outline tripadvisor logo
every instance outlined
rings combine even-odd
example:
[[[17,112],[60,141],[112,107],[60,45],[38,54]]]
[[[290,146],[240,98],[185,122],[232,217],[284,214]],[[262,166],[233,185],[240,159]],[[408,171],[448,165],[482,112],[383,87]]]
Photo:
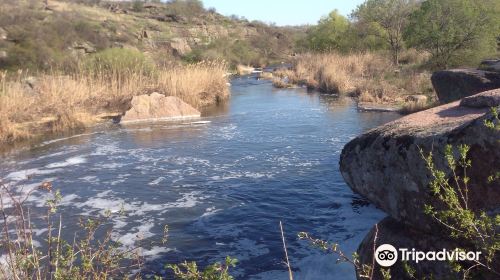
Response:
[[[418,263],[422,261],[479,261],[481,252],[466,251],[458,249],[452,250],[443,249],[438,251],[418,251],[414,249],[400,248],[398,250],[393,246],[389,244],[383,244],[378,247],[375,252],[375,259],[378,264],[383,267],[391,267],[397,262],[398,258],[404,261],[411,261]]]
[[[389,267],[395,264],[398,258],[398,253],[395,247],[389,244],[383,244],[378,247],[375,252],[375,259],[378,264],[383,267]]]

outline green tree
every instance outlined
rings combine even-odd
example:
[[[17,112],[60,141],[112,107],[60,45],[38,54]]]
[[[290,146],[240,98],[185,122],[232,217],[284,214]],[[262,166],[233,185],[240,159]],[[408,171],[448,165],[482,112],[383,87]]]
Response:
[[[417,6],[417,0],[368,0],[357,7],[351,16],[356,23],[365,27],[367,33],[382,38],[389,46],[393,57],[393,61],[397,66],[399,63],[399,54],[404,45],[403,40],[403,34],[408,22],[408,18]]]
[[[411,15],[409,24],[405,34],[405,38],[409,45],[432,53],[431,61],[439,68],[446,68],[454,64],[466,63],[465,59],[474,56],[484,56],[488,53],[494,53],[496,48],[495,38],[500,34],[500,20],[499,16],[500,12],[500,2],[497,0],[484,0],[480,1],[470,0],[427,0],[421,4],[420,8]]]
[[[312,27],[305,39],[305,48],[315,51],[329,51],[333,50],[344,51],[348,48],[344,37],[348,29],[350,24],[347,18],[339,14],[338,10],[333,10],[327,17],[323,17],[316,26]]]

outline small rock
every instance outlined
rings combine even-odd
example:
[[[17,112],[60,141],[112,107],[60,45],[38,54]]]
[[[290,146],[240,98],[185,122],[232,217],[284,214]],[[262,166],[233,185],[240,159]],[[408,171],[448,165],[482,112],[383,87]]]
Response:
[[[500,89],[495,89],[488,91],[484,92],[468,97],[465,98],[461,100],[460,105],[461,106],[476,108],[487,108],[500,106]]]
[[[0,28],[0,40],[7,40],[7,36],[8,34],[6,30],[1,27]]]
[[[77,50],[81,50],[88,54],[91,53],[95,53],[96,51],[95,47],[90,43],[88,42],[83,42],[81,43],[77,43],[73,44],[73,49]]]
[[[428,97],[424,95],[411,95],[407,97],[406,97],[405,101],[408,102],[422,103],[426,103],[428,99]]]

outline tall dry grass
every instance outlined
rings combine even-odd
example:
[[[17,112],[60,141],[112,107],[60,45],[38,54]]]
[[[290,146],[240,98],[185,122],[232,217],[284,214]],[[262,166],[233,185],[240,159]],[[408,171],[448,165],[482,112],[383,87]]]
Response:
[[[339,54],[335,53],[321,54],[305,54],[298,57],[292,70],[281,70],[275,76],[282,78],[276,80],[276,84],[282,83],[284,79],[290,83],[305,85],[310,88],[314,88],[326,93],[343,94],[350,94],[364,102],[385,103],[403,103],[406,95],[417,94],[434,95],[430,79],[430,73],[420,71],[413,65],[408,65],[401,68],[393,65],[389,57],[379,54],[367,52],[368,53]],[[421,61],[420,57],[414,53],[408,53],[412,61]]]
[[[104,71],[99,69],[81,69],[69,75],[65,75],[57,71],[47,74],[36,75],[33,79],[28,73],[20,71],[16,73],[3,72],[0,76],[0,142],[11,142],[21,139],[25,139],[37,134],[37,130],[44,131],[58,131],[87,126],[98,121],[103,114],[120,114],[127,110],[132,96],[150,93],[155,91],[170,96],[176,96],[193,106],[199,108],[222,101],[228,98],[229,92],[225,75],[228,66],[223,62],[201,62],[193,65],[149,69],[146,73],[143,69],[123,70],[113,69]]]

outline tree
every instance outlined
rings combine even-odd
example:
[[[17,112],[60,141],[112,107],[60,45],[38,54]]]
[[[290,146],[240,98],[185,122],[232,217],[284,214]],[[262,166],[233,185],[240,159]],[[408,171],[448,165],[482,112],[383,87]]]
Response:
[[[367,0],[366,2],[357,7],[351,16],[356,23],[362,25],[366,26],[371,34],[381,38],[389,45],[393,58],[393,62],[397,65],[399,65],[399,54],[403,46],[403,34],[408,22],[408,18],[417,6],[417,0]]]
[[[341,15],[337,10],[333,10],[327,17],[323,17],[316,26],[312,27],[305,39],[305,47],[311,50],[318,51],[345,50],[345,40],[344,36],[348,29],[350,24],[347,18]]]
[[[405,38],[410,45],[423,50],[430,52],[432,56],[432,60],[435,66],[447,68],[455,57],[460,55],[462,51],[467,50],[473,51],[477,53],[481,50],[488,49],[494,51],[496,47],[495,37],[499,34],[499,21],[500,5],[498,0],[484,0],[480,1],[472,0],[427,0],[411,15],[408,27],[405,33]]]

